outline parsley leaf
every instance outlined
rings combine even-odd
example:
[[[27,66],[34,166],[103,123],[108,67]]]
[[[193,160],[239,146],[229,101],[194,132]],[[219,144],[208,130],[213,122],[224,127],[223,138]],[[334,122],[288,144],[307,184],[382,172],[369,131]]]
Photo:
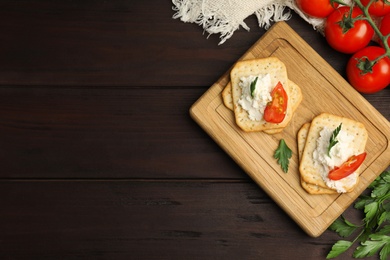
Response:
[[[385,257],[380,259],[387,259],[388,252],[388,248],[390,244],[390,237],[386,235],[378,234],[373,234],[369,236],[369,240],[362,242],[360,246],[358,246],[353,255],[356,258],[361,258],[375,255],[376,252],[383,247],[385,247],[385,253],[384,251]]]
[[[379,216],[378,223],[380,225],[384,223],[385,221],[389,221],[390,219],[390,213],[389,211],[385,211],[387,212],[384,212]],[[388,232],[389,234],[390,232],[390,231]]]
[[[361,195],[357,201],[355,203],[354,207],[357,209],[364,210],[365,205],[366,205],[374,201],[374,199],[373,198],[369,196]]]
[[[368,223],[372,221],[373,221],[376,216],[377,212],[378,212],[379,204],[377,201],[375,201],[368,204],[364,207],[364,212],[366,217],[363,219]]]
[[[258,78],[257,76],[254,81],[252,81],[250,85],[250,89],[251,97],[254,98],[254,93],[256,85]]]
[[[340,218],[336,219],[336,221],[328,228],[331,230],[336,232],[342,237],[347,237],[349,236],[360,227],[350,222],[343,217]]]
[[[343,253],[356,242],[360,243],[353,253],[353,257],[358,258],[362,258],[372,256],[378,253],[381,260],[389,259],[390,255],[390,171],[385,171],[371,183],[368,188],[372,190],[369,195],[361,195],[354,205],[356,209],[363,210],[365,216],[362,221],[362,225],[356,225],[348,221],[342,216],[333,223],[329,228],[331,230],[336,232],[342,237],[347,237],[353,234],[357,230],[361,229],[352,241],[340,240],[335,243],[327,256],[328,259],[336,257]]]
[[[331,148],[337,144],[338,143],[337,136],[339,133],[341,129],[342,125],[342,122],[333,132],[331,138],[330,136],[329,145],[327,151],[327,155],[330,156],[330,152]]]
[[[292,156],[292,151],[287,145],[284,140],[285,139],[281,139],[279,143],[279,145],[275,152],[274,157],[276,159],[278,159],[278,164],[280,164],[284,172],[286,173],[288,172],[289,160]]]
[[[381,260],[385,260],[388,259],[389,255],[390,257],[390,243],[388,243],[385,245],[384,246],[380,252],[380,258]]]
[[[333,245],[331,251],[327,256],[326,258],[329,259],[334,258],[338,256],[348,250],[353,244],[352,242],[344,240],[339,240]]]

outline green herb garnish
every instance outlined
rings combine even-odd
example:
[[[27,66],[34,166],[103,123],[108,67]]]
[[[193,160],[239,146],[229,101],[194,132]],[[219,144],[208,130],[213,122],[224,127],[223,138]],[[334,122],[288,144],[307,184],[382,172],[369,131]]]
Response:
[[[330,136],[329,145],[327,151],[327,155],[330,156],[330,152],[331,148],[337,144],[338,143],[337,136],[339,133],[341,129],[342,125],[342,122],[333,132],[331,138]]]
[[[327,256],[327,259],[335,258],[349,249],[355,242],[359,241],[359,244],[353,253],[353,258],[362,258],[375,255],[379,252],[379,256],[381,260],[389,259],[390,253],[390,171],[385,171],[368,187],[372,192],[368,195],[361,195],[354,205],[355,208],[364,211],[365,216],[360,225],[353,224],[347,220],[342,216],[335,221],[329,228],[331,230],[336,232],[342,237],[347,237],[359,230],[359,232],[352,241],[348,241],[343,239],[336,242]]]
[[[279,145],[275,152],[274,157],[281,166],[284,172],[286,173],[288,172],[289,160],[292,156],[292,151],[286,144],[284,140],[285,139],[281,139],[279,143]]]
[[[256,85],[258,78],[257,76],[254,81],[251,82],[250,87],[251,97],[254,98],[254,93]]]

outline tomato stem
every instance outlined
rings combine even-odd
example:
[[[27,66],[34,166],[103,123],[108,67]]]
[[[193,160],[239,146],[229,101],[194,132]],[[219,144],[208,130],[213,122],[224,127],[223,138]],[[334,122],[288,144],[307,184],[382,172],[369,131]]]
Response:
[[[357,65],[356,65],[360,71],[360,74],[363,75],[367,74],[368,73],[372,73],[372,70],[374,66],[377,62],[377,59],[373,60],[374,61],[369,60],[369,58],[365,56],[364,56],[360,58],[356,58],[357,62]]]
[[[376,58],[374,61],[378,61],[386,56],[390,58],[390,48],[387,39],[389,38],[390,34],[386,35],[383,35],[380,31],[378,27],[373,20],[370,15],[368,10],[370,6],[375,0],[371,0],[366,7],[361,2],[360,0],[353,0],[353,3],[357,5],[363,12],[365,17],[364,19],[371,25],[374,30],[376,34],[382,42],[385,50],[385,54],[381,56]]]
[[[365,6],[362,4],[360,0],[353,0],[351,8],[352,6],[356,4],[362,11],[365,17],[356,17],[361,20],[365,20],[371,25],[379,39],[382,41],[384,49],[385,49],[385,54],[375,59],[375,61],[379,61],[382,58],[386,57],[386,56],[390,58],[390,47],[388,43],[388,40],[390,36],[390,34],[386,35],[383,35],[380,31],[378,27],[371,17],[368,10],[371,4],[377,0],[372,0]],[[335,2],[340,4],[342,5],[349,6],[342,0],[331,0],[331,2]]]

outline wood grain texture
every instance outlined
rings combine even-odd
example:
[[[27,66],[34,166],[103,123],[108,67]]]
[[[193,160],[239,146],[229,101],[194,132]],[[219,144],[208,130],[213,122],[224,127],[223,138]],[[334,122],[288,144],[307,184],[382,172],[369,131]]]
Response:
[[[0,194],[2,205],[7,211],[2,212],[0,256],[3,259],[48,259],[59,258],[74,259],[78,258],[111,259],[170,259],[174,258],[209,259],[221,258],[228,259],[246,259],[262,257],[269,259],[282,259],[289,253],[295,255],[305,255],[311,259],[322,259],[337,237],[330,232],[320,241],[314,240],[296,228],[296,224],[253,183],[240,182],[228,183],[211,182],[165,181],[138,182],[128,181],[100,182],[88,181],[41,181],[29,182],[0,182]]]
[[[243,178],[242,173],[237,173],[237,168],[227,155],[221,154],[221,149],[211,144],[209,139],[203,132],[193,133],[193,129],[199,128],[189,117],[188,112],[189,106],[206,90],[198,89],[154,88],[128,89],[98,88],[94,89],[74,88],[18,88],[0,88],[0,139],[1,145],[0,158],[2,165],[1,178],[49,178],[53,179],[76,178],[205,178]],[[197,164],[199,168],[188,167]]]
[[[229,72],[225,73],[191,108],[190,114],[247,173],[262,188],[311,236],[317,237],[323,233],[328,227],[367,187],[390,164],[390,123],[357,92],[328,64],[283,21],[275,25],[254,45],[244,55],[241,59],[249,59],[273,56],[278,58],[286,65],[289,78],[302,88],[303,100],[290,123],[282,133],[271,136],[264,133],[246,133],[238,128],[234,120],[232,112],[224,106],[221,93],[229,80]],[[312,120],[316,116],[324,112],[353,119],[364,124],[369,136],[365,150],[369,156],[362,166],[359,184],[351,193],[340,195],[327,195],[315,196],[308,194],[301,188],[299,178],[299,162],[297,148],[297,134],[302,125]],[[284,173],[276,160],[272,159],[280,139],[284,139],[289,147],[294,151],[290,162],[288,175]]]
[[[204,86],[209,84],[229,67],[229,63],[241,55],[245,49],[259,37],[259,29],[248,35],[245,30],[237,33],[247,35],[223,47],[218,46],[218,37],[213,37],[208,40],[202,34],[202,29],[196,25],[192,26],[173,19],[172,2],[154,0],[147,3],[121,0],[111,1],[89,0],[78,3],[54,0],[55,1],[17,1],[3,1],[0,13],[0,21],[2,25],[2,37],[0,43],[0,55],[4,61],[0,65],[0,84],[7,85],[19,84],[44,86],[61,85],[84,86],[157,86],[169,84],[165,86]],[[203,69],[205,64],[210,64],[214,71]],[[252,28],[257,25],[252,22]]]
[[[2,0],[0,11],[0,175],[0,259],[235,259],[264,257],[270,259],[324,259],[331,246],[339,238],[332,232],[327,232],[315,239],[307,236],[299,227],[188,115],[189,107],[267,31],[258,27],[255,15],[245,20],[251,31],[241,28],[222,46],[217,35],[207,36],[199,26],[173,19],[172,0],[133,1],[123,0],[48,0],[22,1]],[[322,36],[293,12],[288,24],[343,77],[348,56],[333,51]],[[390,88],[373,95],[365,95],[366,99],[389,121]],[[358,224],[362,214],[349,207],[345,215]],[[350,250],[342,259],[352,259]]]

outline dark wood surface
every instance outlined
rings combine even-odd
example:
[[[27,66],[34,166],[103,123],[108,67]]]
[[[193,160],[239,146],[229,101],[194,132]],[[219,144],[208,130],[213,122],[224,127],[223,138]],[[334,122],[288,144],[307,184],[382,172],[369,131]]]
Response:
[[[245,20],[252,30],[240,29],[222,46],[217,35],[207,36],[199,26],[173,19],[172,2],[167,0],[135,1],[123,0],[109,1],[97,0],[75,1],[42,0],[38,1],[1,1],[0,10],[0,259],[308,259],[323,259],[339,236],[327,230],[320,238],[311,238],[301,230],[189,116],[188,109],[242,54],[264,34],[265,30],[258,27],[254,16]],[[293,17],[287,23],[343,76],[348,56],[332,51],[322,36],[293,12]],[[390,88],[366,97],[389,121]],[[350,207],[345,214],[349,219],[359,221],[362,213]],[[341,259],[350,259],[351,251]]]

